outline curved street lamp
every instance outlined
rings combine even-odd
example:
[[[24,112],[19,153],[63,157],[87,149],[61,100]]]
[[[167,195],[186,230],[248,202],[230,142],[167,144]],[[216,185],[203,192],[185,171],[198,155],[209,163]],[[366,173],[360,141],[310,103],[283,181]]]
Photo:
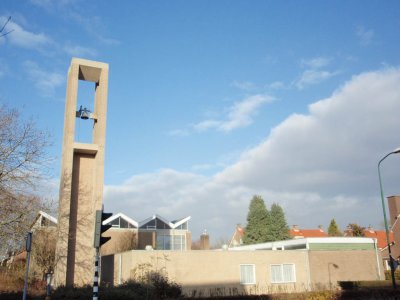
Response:
[[[387,243],[389,258],[389,264],[391,269],[391,273],[392,283],[393,289],[396,289],[395,273],[394,266],[394,261],[391,252],[391,246],[389,234],[389,230],[386,215],[386,211],[384,199],[384,195],[383,191],[381,175],[380,168],[382,161],[392,154],[395,154],[400,153],[400,148],[398,148],[384,156],[379,162],[378,165],[378,171],[380,187],[381,198],[383,211],[384,220],[386,235]]]

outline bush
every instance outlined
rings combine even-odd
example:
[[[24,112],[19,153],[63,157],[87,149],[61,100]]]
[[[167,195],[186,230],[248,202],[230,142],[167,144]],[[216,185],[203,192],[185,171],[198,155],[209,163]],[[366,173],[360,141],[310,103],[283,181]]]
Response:
[[[385,279],[387,280],[391,280],[391,272],[390,270],[386,270],[385,273]],[[396,280],[400,280],[400,270],[398,269],[396,270],[395,271],[395,278]]]
[[[116,287],[104,285],[99,287],[99,292],[102,300],[118,300],[155,299],[178,299],[182,297],[182,290],[179,285],[171,281],[163,274],[156,272],[149,272],[145,282],[128,281]],[[60,287],[55,290],[52,295],[52,300],[67,299],[73,299],[77,300],[90,299],[92,296],[93,290],[92,286],[79,287],[81,288],[73,287]]]
[[[351,290],[358,289],[359,285],[359,282],[355,281],[338,281],[338,283],[342,290]]]
[[[162,299],[171,298],[176,299],[180,297],[182,293],[182,289],[181,286],[174,282],[171,282],[166,275],[164,275],[158,272],[151,272],[149,275],[150,283],[154,288],[154,294],[157,300],[158,299]]]

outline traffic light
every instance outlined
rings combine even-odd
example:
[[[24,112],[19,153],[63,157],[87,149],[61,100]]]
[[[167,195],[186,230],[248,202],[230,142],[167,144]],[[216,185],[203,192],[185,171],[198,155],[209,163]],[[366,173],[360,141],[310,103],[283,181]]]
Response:
[[[103,221],[104,221],[112,216],[112,213],[105,213],[101,210],[97,210],[96,212],[95,227],[94,242],[94,246],[95,248],[99,248],[105,243],[111,239],[111,237],[103,237],[102,234],[106,231],[112,227],[112,225],[103,225]]]

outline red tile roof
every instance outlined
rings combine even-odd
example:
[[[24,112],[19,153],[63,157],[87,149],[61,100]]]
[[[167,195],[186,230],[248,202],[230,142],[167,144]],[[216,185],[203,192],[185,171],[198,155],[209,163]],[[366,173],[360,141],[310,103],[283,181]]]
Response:
[[[302,237],[300,238],[319,237],[328,237],[327,233],[326,233],[321,229],[296,229],[292,228],[291,230],[290,228],[290,235],[294,238],[298,237],[296,238]]]
[[[299,229],[297,226],[290,229],[289,232],[292,238],[301,238],[324,237],[328,237],[328,234],[324,230],[320,228],[316,229]],[[373,238],[377,238],[377,244],[379,249],[383,249],[387,247],[386,232],[383,230],[374,230],[370,228],[364,230],[365,237]],[[239,246],[240,242],[239,241],[243,238],[245,229],[239,225],[238,225],[232,238],[231,244],[235,240]],[[390,241],[393,242],[394,240],[393,232],[390,232]]]
[[[387,231],[381,230],[376,231],[372,229],[365,229],[364,232],[365,237],[374,238],[378,239],[377,240],[377,244],[379,249],[383,249],[383,248],[387,247],[387,243],[386,232]],[[390,242],[393,242],[394,240],[393,232],[390,232],[389,235]]]

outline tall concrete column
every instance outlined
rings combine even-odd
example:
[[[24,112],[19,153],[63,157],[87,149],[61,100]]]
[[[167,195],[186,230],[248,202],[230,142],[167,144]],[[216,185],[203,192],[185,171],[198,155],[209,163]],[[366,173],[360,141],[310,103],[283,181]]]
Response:
[[[91,284],[93,280],[95,250],[93,246],[95,215],[95,211],[102,209],[104,177],[104,158],[106,123],[108,83],[108,64],[99,62],[73,58],[68,72],[65,111],[64,132],[59,199],[58,226],[58,236],[56,248],[56,255],[54,281],[55,286],[66,285],[78,285]],[[93,130],[92,143],[87,144],[75,142],[75,135],[76,113],[79,108],[77,101],[78,87],[78,80],[94,82],[94,100],[93,111],[91,115],[92,119],[86,120],[93,123]]]

